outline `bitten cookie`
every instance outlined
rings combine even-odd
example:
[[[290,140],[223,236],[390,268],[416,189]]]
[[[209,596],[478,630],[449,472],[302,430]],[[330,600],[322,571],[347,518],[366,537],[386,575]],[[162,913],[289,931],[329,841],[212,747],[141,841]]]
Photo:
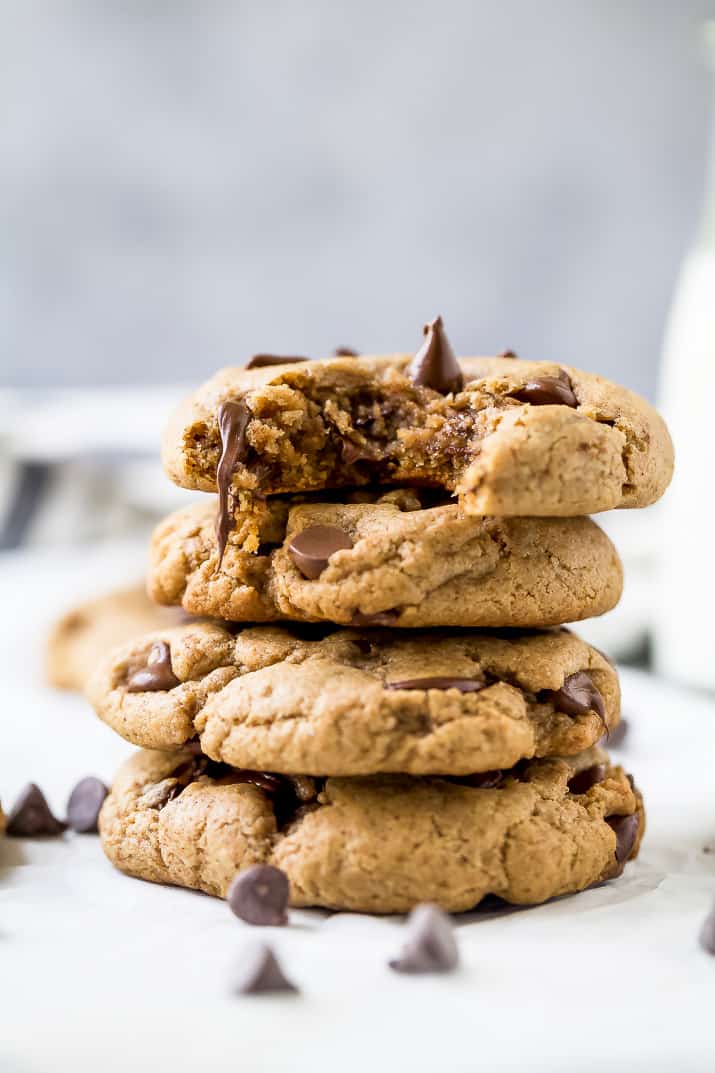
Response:
[[[142,585],[111,592],[73,608],[64,614],[53,627],[47,641],[45,661],[47,682],[58,688],[82,692],[87,678],[107,651],[133,637],[154,629],[177,624],[185,616],[175,610],[158,607],[150,602]]]
[[[538,760],[512,771],[490,773],[489,779],[459,781],[403,776],[290,780],[261,772],[240,772],[185,750],[178,754],[142,752],[125,762],[102,809],[100,824],[101,843],[110,861],[126,873],[155,882],[177,884],[222,897],[239,869],[266,862],[285,870],[290,883],[290,904],[379,913],[406,912],[419,902],[430,901],[449,911],[469,910],[490,893],[515,904],[535,904],[617,876],[637,853],[644,826],[642,798],[622,768],[611,766],[605,753],[596,749],[575,758]]]
[[[463,510],[475,515],[574,516],[620,507],[642,507],[660,498],[672,475],[673,448],[663,420],[642,398],[595,375],[552,363],[493,358],[465,358],[453,377],[421,376],[409,354],[384,357],[345,358],[253,369],[227,368],[215,375],[177,410],[164,438],[163,457],[167,473],[180,486],[221,493],[221,541],[229,531],[232,505],[242,490],[264,494],[361,485],[417,482],[460,494]]]
[[[456,504],[423,507],[418,490],[404,489],[364,502],[303,502],[274,496],[236,513],[235,530],[229,535],[221,563],[215,527],[216,503],[213,497],[170,515],[154,532],[148,581],[150,596],[160,604],[181,604],[189,614],[235,621],[327,621],[348,625],[376,616],[395,627],[544,627],[594,616],[614,608],[622,591],[622,569],[617,553],[606,535],[589,518],[479,518],[465,514]]]
[[[409,632],[258,626],[234,634],[218,625],[198,624],[153,634],[119,649],[104,662],[88,685],[87,694],[102,720],[135,745],[174,750],[197,736],[206,755],[234,766],[293,774],[352,775],[388,772],[460,774],[510,767],[525,757],[574,754],[593,745],[619,722],[620,698],[616,671],[600,653],[567,630],[492,633],[468,631]]]

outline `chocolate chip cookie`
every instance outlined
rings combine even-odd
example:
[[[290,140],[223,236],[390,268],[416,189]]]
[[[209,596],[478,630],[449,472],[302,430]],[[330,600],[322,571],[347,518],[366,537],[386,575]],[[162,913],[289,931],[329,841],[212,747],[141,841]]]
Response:
[[[237,872],[254,864],[271,864],[285,871],[290,885],[290,904],[377,913],[406,912],[420,902],[430,901],[449,911],[469,910],[490,894],[516,904],[534,904],[616,877],[637,853],[644,826],[643,802],[631,779],[598,748],[571,759],[546,759],[471,778],[416,778],[405,775],[293,780],[264,772],[238,771],[187,749],[175,754],[143,751],[128,760],[120,770],[100,815],[100,835],[106,855],[122,871],[155,882],[181,885],[224,897]]]
[[[181,604],[189,614],[235,621],[328,621],[346,625],[386,615],[394,627],[542,627],[574,621],[606,612],[616,605],[622,590],[622,568],[614,546],[589,518],[479,518],[465,514],[457,504],[426,506],[430,499],[418,490],[402,489],[362,502],[331,502],[271,497],[238,511],[220,563],[215,524],[216,502],[209,497],[168,517],[154,533],[148,582],[150,596],[160,604]]]
[[[54,625],[47,641],[45,661],[47,681],[59,689],[82,691],[87,677],[91,674],[107,651],[127,640],[153,629],[174,625],[186,617],[176,610],[158,607],[149,600],[143,586],[137,586],[108,593],[69,610]]]
[[[224,627],[202,623],[156,633],[122,647],[105,661],[88,684],[87,694],[102,719],[131,743],[152,748],[175,749],[198,736],[204,754],[233,766],[293,774],[350,775],[401,772],[412,774],[462,774],[510,767],[525,757],[574,754],[593,745],[620,720],[618,674],[604,656],[567,630],[482,632],[470,631],[396,631],[257,626],[234,633]]]
[[[183,404],[175,414],[164,438],[163,457],[168,475],[181,486],[220,493],[219,544],[224,546],[232,523],[234,503],[242,491],[271,494],[370,484],[419,483],[459,495],[464,511],[475,515],[574,516],[620,507],[642,507],[658,499],[670,481],[673,461],[672,445],[663,420],[642,398],[597,376],[548,362],[516,361],[510,358],[465,358],[452,375],[422,376],[411,355],[343,358],[253,369],[227,368],[218,373]]]

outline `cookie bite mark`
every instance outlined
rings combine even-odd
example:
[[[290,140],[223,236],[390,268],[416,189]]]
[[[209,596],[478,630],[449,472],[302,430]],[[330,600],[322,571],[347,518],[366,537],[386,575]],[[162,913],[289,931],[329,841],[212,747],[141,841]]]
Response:
[[[126,685],[127,692],[134,693],[168,691],[179,685],[180,681],[173,672],[171,661],[171,651],[169,646],[166,642],[160,641],[153,644],[147,656],[146,665],[135,670],[129,675]]]
[[[430,323],[424,345],[416,356],[337,358],[262,369],[221,371],[182,406],[171,422],[164,444],[164,459],[170,476],[184,486],[214,491],[223,448],[217,412],[224,403],[241,399],[249,411],[244,452],[233,469],[231,489],[271,495],[359,485],[410,482],[460,494],[464,511],[473,514],[523,516],[576,516],[620,506],[644,506],[661,496],[672,472],[672,447],[663,422],[647,403],[621,387],[575,369],[551,363],[495,358],[464,359],[457,364],[439,320]]]

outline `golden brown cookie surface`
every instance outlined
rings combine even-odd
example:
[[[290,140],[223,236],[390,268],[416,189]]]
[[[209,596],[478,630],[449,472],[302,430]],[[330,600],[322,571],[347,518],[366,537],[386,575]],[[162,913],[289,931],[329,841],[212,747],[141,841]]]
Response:
[[[534,904],[618,875],[637,851],[644,826],[642,799],[620,767],[611,766],[601,749],[574,758],[535,761],[514,772],[493,773],[492,785],[477,786],[448,779],[381,776],[354,779],[330,778],[288,789],[271,775],[232,771],[185,750],[176,755],[142,751],[123,764],[99,818],[102,843],[108,858],[123,871],[155,882],[179,884],[223,897],[236,872],[254,863],[270,863],[286,871],[290,884],[291,904],[381,913],[404,912],[420,902],[431,901],[452,912],[470,909],[489,893],[518,904]]]
[[[510,767],[525,757],[574,754],[593,745],[620,720],[620,698],[617,673],[603,655],[567,630],[482,632],[450,630],[409,632],[262,626],[232,632],[220,626],[199,623],[150,635],[111,654],[90,681],[87,694],[101,718],[129,741],[148,748],[175,749],[199,735],[202,750],[213,759],[239,767],[299,774],[350,775],[390,772],[458,774]],[[145,680],[157,667],[162,671],[155,682]]]
[[[648,403],[624,388],[569,366],[498,358],[463,358],[463,387],[447,394],[414,382],[410,375],[411,354],[382,357],[341,358],[248,370],[233,367],[220,371],[177,410],[164,437],[163,459],[170,478],[185,487],[215,492],[219,467],[226,496],[245,490],[267,494],[369,484],[419,482],[459,493],[465,511],[478,515],[573,516],[619,507],[642,507],[660,498],[672,475],[672,445],[664,422]]]
[[[589,518],[480,518],[467,515],[455,504],[423,508],[417,490],[401,489],[366,502],[305,501],[273,497],[254,505],[252,512],[239,510],[220,565],[215,525],[216,501],[209,497],[168,517],[155,531],[148,582],[151,597],[161,604],[181,604],[188,614],[237,621],[330,621],[349,626],[356,618],[389,612],[391,626],[544,627],[602,614],[616,605],[622,589],[622,568],[615,549],[603,532]],[[317,557],[326,535],[335,534],[342,546],[323,560]],[[314,553],[307,563],[300,542]]]

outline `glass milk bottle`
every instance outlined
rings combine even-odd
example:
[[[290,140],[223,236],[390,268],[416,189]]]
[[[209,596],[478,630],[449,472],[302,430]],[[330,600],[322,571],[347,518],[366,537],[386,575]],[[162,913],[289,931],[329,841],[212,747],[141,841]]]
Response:
[[[659,406],[669,425],[675,446],[676,466],[674,481],[659,509],[659,582],[654,630],[654,659],[657,672],[690,684],[715,690],[715,21],[706,25],[706,41],[711,69],[712,101],[711,155],[703,216],[696,240],[683,264],[667,326],[660,383]]]

